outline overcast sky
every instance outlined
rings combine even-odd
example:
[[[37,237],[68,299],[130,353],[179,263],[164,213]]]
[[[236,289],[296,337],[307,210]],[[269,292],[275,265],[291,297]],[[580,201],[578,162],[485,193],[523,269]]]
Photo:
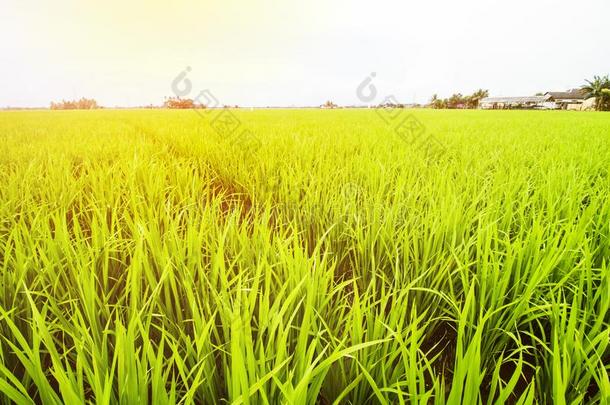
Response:
[[[580,86],[585,78],[610,73],[609,0],[500,0],[431,1],[291,0],[223,0],[211,1],[109,0],[101,1],[54,0],[0,0],[0,106],[48,106],[51,100],[91,97],[106,107],[161,104],[164,96],[172,95],[171,81],[186,68],[190,66],[191,97],[207,88],[224,104],[238,104],[243,106],[316,105],[329,99],[341,104],[361,104],[356,95],[357,86],[374,71],[378,102],[391,93],[401,102],[427,101],[434,92],[444,97],[454,92],[470,93],[480,87],[490,90],[491,95],[530,95],[539,91],[562,90]]]

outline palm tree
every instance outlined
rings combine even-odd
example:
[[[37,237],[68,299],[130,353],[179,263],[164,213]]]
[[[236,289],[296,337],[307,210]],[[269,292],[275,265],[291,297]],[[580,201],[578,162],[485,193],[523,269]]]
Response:
[[[473,108],[477,108],[481,99],[485,98],[489,96],[489,90],[486,90],[480,89],[475,92],[469,97],[469,107]]]
[[[460,93],[454,93],[447,101],[447,107],[451,109],[460,108],[464,103],[464,98],[462,94]]]
[[[596,111],[602,111],[607,107],[610,102],[610,92],[607,90],[610,90],[610,79],[608,75],[604,76],[606,77],[594,76],[593,80],[586,80],[586,84],[580,88],[586,93],[586,98],[596,97]]]

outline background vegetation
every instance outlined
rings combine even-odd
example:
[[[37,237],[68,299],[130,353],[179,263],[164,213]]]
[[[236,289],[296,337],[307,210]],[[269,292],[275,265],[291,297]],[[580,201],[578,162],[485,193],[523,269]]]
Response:
[[[164,100],[163,107],[171,109],[192,109],[197,107],[195,103],[192,99],[176,97],[169,97]]]
[[[99,108],[99,107],[95,99],[80,98],[82,99],[70,101],[63,100],[59,102],[51,102],[50,109],[53,110],[64,110],[87,109],[95,109]]]
[[[589,98],[593,97],[596,98],[595,109],[598,111],[606,111],[610,110],[610,77],[607,75],[603,77],[596,76],[591,80],[586,80],[586,84],[582,86],[582,90],[586,93],[586,97]]]
[[[436,109],[474,109],[478,108],[479,102],[482,99],[489,96],[489,91],[487,90],[479,89],[471,95],[464,96],[460,93],[454,93],[451,97],[444,99],[440,99],[435,93],[432,97],[429,104],[430,107]]]

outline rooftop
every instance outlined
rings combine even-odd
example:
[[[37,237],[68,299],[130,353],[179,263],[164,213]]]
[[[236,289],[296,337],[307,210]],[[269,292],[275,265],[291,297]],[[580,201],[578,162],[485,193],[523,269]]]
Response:
[[[546,95],[542,96],[534,96],[512,97],[489,97],[481,99],[479,103],[503,103],[507,104],[509,103],[514,104],[537,103],[541,103],[549,100],[550,97]]]
[[[586,92],[585,92],[580,89],[572,89],[567,91],[561,92],[548,92],[544,94],[552,97],[552,98],[556,100],[565,99],[573,99],[584,100],[586,97]]]

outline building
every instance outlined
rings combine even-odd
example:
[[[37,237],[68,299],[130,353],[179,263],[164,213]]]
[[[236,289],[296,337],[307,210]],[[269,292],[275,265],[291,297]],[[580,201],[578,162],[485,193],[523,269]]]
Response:
[[[586,98],[586,93],[579,89],[573,89],[563,92],[548,92],[544,95],[550,97],[555,104],[555,109],[574,110],[581,110],[584,102]]]
[[[545,95],[541,96],[506,97],[488,97],[484,98],[479,101],[479,108],[484,109],[552,109],[556,108],[551,96]]]
[[[547,92],[543,95],[518,97],[489,97],[481,99],[479,103],[479,108],[484,109],[527,109],[566,110],[581,110],[590,109],[590,100],[586,100],[586,93],[579,89],[572,89],[564,92]]]
[[[584,101],[581,106],[581,111],[594,111],[596,108],[597,102],[596,104],[597,100],[595,97],[592,97],[585,100]]]

